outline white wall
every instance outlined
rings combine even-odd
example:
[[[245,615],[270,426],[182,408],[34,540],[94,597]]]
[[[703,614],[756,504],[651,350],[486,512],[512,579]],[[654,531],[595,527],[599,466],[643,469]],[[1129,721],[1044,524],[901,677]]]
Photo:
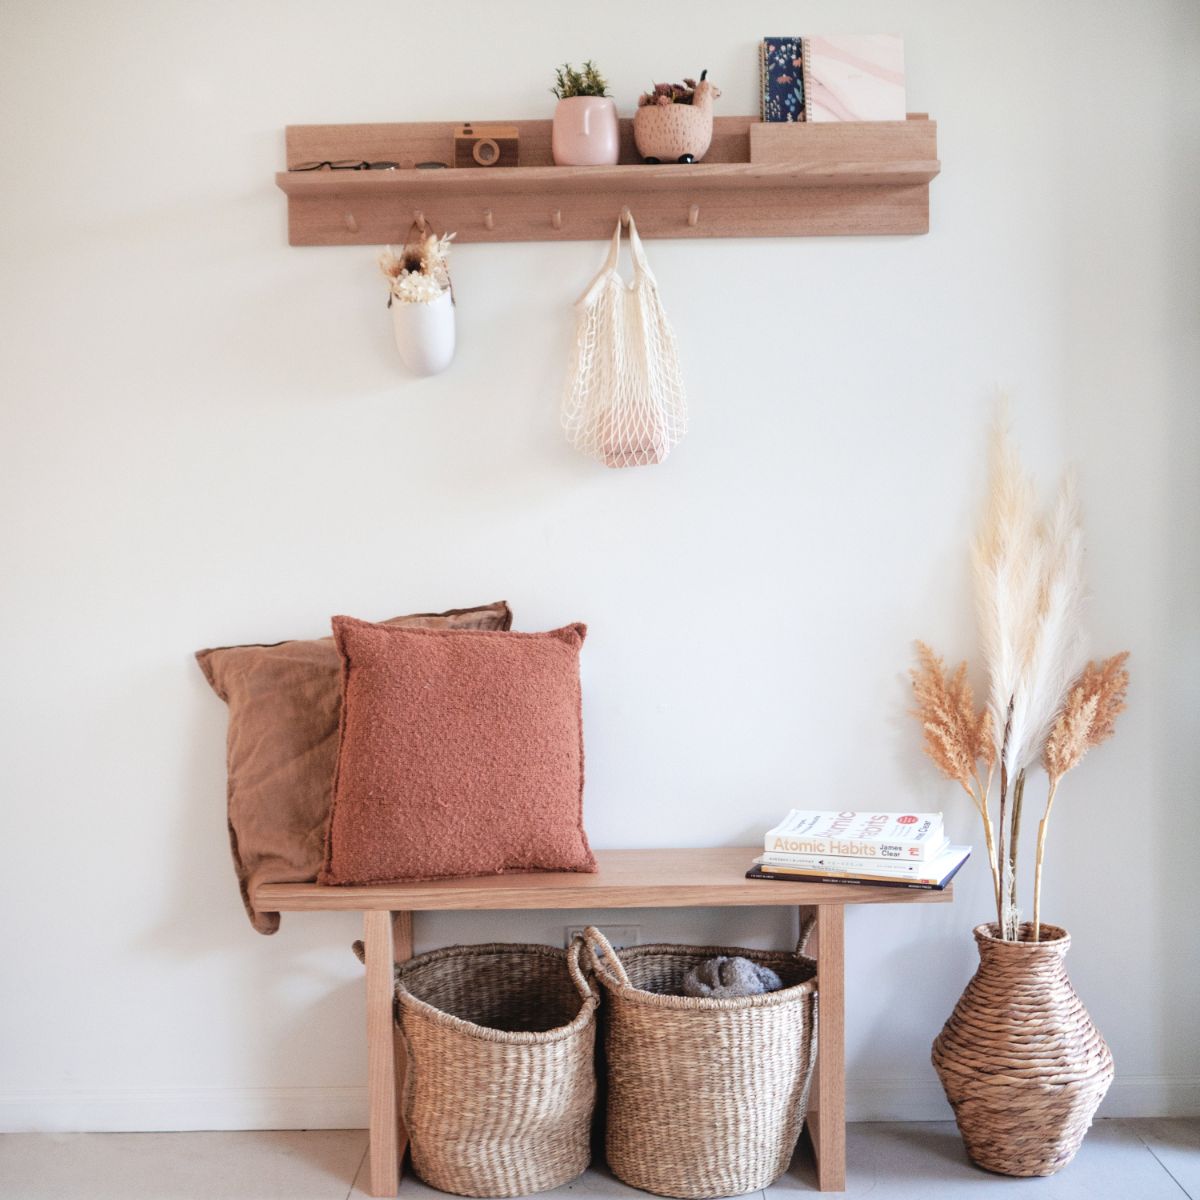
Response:
[[[190,657],[198,646],[321,634],[336,611],[371,617],[509,598],[524,630],[586,619],[587,823],[597,846],[748,843],[791,802],[944,807],[957,838],[980,840],[964,802],[921,758],[903,676],[915,635],[953,656],[975,655],[964,548],[981,498],[984,434],[995,384],[1009,386],[1024,456],[1046,481],[1071,457],[1080,462],[1090,538],[1096,651],[1133,650],[1131,704],[1118,736],[1063,786],[1047,868],[1045,916],[1072,929],[1071,975],[1117,1056],[1109,1114],[1200,1111],[1194,870],[1197,809],[1197,239],[1200,10],[1192,3],[857,3],[711,3],[609,4],[55,3],[9,0],[0,9],[4,646],[0,1126],[32,1128],[153,1128],[360,1124],[365,1060],[353,916],[288,917],[273,940],[248,929],[226,857],[223,762],[224,712]],[[661,242],[648,247],[688,368],[694,429],[675,457],[658,469],[608,473],[565,447],[555,416],[575,296],[603,256],[599,243],[464,246],[454,256],[462,349],[447,375],[414,383],[395,359],[373,247],[289,249],[277,170],[285,123],[548,116],[551,67],[593,55],[609,73],[624,111],[648,80],[710,68],[728,113],[753,111],[759,35],[846,27],[906,34],[911,107],[937,117],[944,174],[934,183],[929,237]],[[973,968],[972,925],[988,917],[988,872],[975,860],[949,906],[851,911],[848,918],[850,1112],[856,1116],[943,1116],[927,1049]],[[770,911],[637,913],[645,937],[787,943],[793,918]],[[566,915],[423,917],[417,946],[496,938],[559,940]]]

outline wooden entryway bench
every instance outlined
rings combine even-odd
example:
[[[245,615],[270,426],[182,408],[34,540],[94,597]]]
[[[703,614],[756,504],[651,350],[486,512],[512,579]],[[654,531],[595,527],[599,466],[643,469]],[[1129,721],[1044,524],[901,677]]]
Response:
[[[404,1068],[402,1050],[393,1023],[393,964],[412,957],[412,919],[415,912],[455,910],[588,910],[618,908],[793,906],[816,918],[815,956],[818,962],[818,1053],[807,1123],[822,1191],[843,1191],[845,1186],[844,1027],[844,909],[847,904],[948,902],[952,897],[951,887],[943,891],[745,879],[744,874],[757,850],[748,848],[598,851],[596,874],[556,873],[503,875],[408,884],[334,887],[311,884],[270,884],[256,890],[256,907],[280,912],[350,910],[363,912],[365,929],[371,1191],[373,1196],[396,1196],[407,1138],[399,1115],[398,1096]]]

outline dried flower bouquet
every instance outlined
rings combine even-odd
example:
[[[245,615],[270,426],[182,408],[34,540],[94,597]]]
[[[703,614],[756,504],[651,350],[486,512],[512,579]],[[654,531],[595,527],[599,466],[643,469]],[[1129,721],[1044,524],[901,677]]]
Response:
[[[1048,777],[1047,801],[1038,832],[1033,895],[1033,940],[1039,939],[1042,872],[1049,817],[1060,780],[1092,748],[1110,737],[1128,687],[1127,652],[1083,667],[1083,544],[1081,519],[1071,476],[1064,477],[1051,512],[1039,516],[1033,482],[1024,474],[1004,427],[998,424],[992,438],[988,502],[972,551],[977,609],[989,686],[988,702],[977,712],[964,663],[949,674],[940,658],[923,642],[917,642],[918,665],[912,672],[916,714],[923,726],[925,751],[941,772],[966,790],[982,819],[1001,938],[1018,941],[1020,920],[1017,904],[1018,839],[1028,770],[1040,760]],[[991,819],[991,791],[998,767],[999,780],[996,824]]]
[[[690,105],[694,103],[697,80],[686,77],[682,83],[655,83],[651,90],[640,95],[638,99],[638,107],[657,106],[669,106],[673,104],[685,104]]]
[[[380,269],[389,282],[388,308],[395,301],[406,303],[430,303],[440,298],[443,293],[452,290],[448,267],[450,243],[455,235],[451,233],[439,237],[431,232],[423,238],[411,241],[396,254],[389,245],[379,257]]]

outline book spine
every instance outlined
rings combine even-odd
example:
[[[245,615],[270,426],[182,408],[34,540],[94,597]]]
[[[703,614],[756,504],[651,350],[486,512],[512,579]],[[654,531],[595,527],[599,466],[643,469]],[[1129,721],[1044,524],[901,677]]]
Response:
[[[774,867],[783,869],[860,872],[866,870],[898,875],[920,875],[924,865],[922,861],[914,860],[908,861],[876,858],[857,858],[849,856],[816,856],[776,853],[764,853],[755,863],[767,869]]]
[[[803,106],[804,120],[808,122],[813,120],[812,103],[811,62],[811,50],[810,39],[807,35],[801,38],[801,73],[803,93]]]
[[[881,841],[825,837],[809,835],[798,837],[768,833],[764,843],[766,853],[780,853],[878,859],[882,861],[922,861],[936,856],[944,843],[944,835],[939,828],[935,835],[920,843]]]
[[[790,882],[826,883],[853,886],[882,887],[895,887],[919,890],[944,890],[946,881],[940,882],[925,881],[896,877],[872,877],[811,873],[786,873],[757,868],[753,868],[746,873],[746,878]]]
[[[769,88],[768,43],[764,38],[759,45],[759,55],[760,77],[759,87],[760,95],[760,122],[767,122],[769,118]]]
[[[833,868],[802,869],[764,865],[758,869],[791,878],[849,878],[874,882],[882,880],[892,881],[894,880],[933,884],[941,883],[941,878],[928,872],[904,873],[885,871],[877,871],[872,867],[846,870]]]

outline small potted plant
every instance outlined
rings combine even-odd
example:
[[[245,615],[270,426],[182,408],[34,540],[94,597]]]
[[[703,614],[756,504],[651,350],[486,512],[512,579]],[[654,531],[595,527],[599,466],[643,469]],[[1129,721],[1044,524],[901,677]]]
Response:
[[[607,83],[592,61],[588,59],[578,71],[568,63],[556,69],[556,83],[550,90],[558,99],[552,125],[552,154],[556,164],[571,166],[615,165],[619,157],[619,126],[615,104],[609,95]]]
[[[380,269],[389,282],[388,306],[392,311],[394,337],[403,361],[414,374],[431,375],[444,370],[452,360],[455,349],[455,323],[453,291],[448,270],[449,244],[454,234],[439,236],[423,229],[411,236],[397,256],[388,246],[379,258]]]
[[[710,146],[713,126],[713,101],[720,96],[720,91],[706,79],[707,70],[701,73],[699,82],[689,78],[681,84],[656,83],[652,90],[639,97],[634,123],[634,136],[638,151],[646,162],[665,162],[693,163],[701,160]]]

